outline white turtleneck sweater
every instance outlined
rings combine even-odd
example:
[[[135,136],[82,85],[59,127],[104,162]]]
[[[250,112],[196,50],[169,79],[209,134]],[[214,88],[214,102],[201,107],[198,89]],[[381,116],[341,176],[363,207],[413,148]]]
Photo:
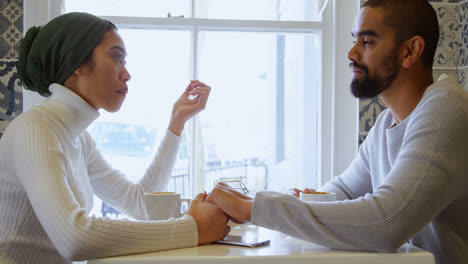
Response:
[[[457,80],[448,78],[439,81],[428,87],[419,103],[409,116],[396,126],[392,113],[388,109],[381,113],[360,149],[359,153],[348,168],[338,177],[324,186],[321,191],[335,192],[339,201],[319,203],[301,201],[292,196],[273,192],[261,192],[256,195],[252,212],[252,223],[273,229],[332,248],[352,250],[363,250],[387,252],[393,252],[410,239],[414,245],[433,253],[438,264],[464,264],[468,262],[468,93],[459,86]]]
[[[198,239],[196,224],[192,217],[187,215],[179,219],[172,219],[164,221],[148,221],[143,196],[144,192],[163,190],[167,184],[174,164],[180,139],[168,131],[155,158],[140,181],[135,184],[127,180],[124,175],[110,166],[96,148],[94,141],[85,130],[100,114],[80,97],[67,88],[57,84],[51,84],[52,96],[43,103],[20,115],[9,125],[0,141],[0,263],[69,263],[73,260],[79,260],[196,246]],[[93,193],[114,207],[137,220],[113,220],[106,218],[98,218],[89,215],[93,202]]]

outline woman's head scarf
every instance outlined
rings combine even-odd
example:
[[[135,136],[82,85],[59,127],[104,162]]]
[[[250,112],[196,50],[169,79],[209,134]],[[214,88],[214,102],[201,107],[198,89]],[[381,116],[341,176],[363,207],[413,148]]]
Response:
[[[37,92],[43,96],[50,97],[49,85],[53,83],[64,84],[65,80],[88,58],[109,28],[112,23],[108,21],[87,13],[74,12],[65,14],[55,18],[45,25],[41,27],[33,27],[29,29],[20,44],[19,55],[17,66],[19,77],[26,89]]]

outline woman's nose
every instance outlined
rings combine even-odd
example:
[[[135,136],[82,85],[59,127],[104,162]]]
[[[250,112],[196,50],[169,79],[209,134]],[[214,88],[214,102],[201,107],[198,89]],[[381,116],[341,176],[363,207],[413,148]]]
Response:
[[[131,75],[130,74],[124,65],[123,70],[123,72],[121,76],[122,76],[122,80],[123,82],[127,82],[131,79]]]

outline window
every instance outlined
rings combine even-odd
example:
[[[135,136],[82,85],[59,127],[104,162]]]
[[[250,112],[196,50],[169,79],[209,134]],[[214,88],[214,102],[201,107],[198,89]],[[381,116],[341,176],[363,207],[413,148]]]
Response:
[[[30,22],[25,18],[25,30],[31,25],[44,23],[50,18],[64,12],[81,11],[104,17],[117,25],[128,50],[127,67],[132,76],[126,101],[119,112],[111,114],[104,112],[89,130],[106,158],[135,181],[140,177],[153,157],[166,130],[172,105],[191,79],[200,79],[213,88],[207,108],[186,126],[173,173],[168,189],[179,192],[190,198],[204,189],[209,190],[217,180],[229,180],[236,187],[251,193],[264,189],[282,191],[292,187],[315,187],[326,181],[337,171],[331,158],[338,155],[338,161],[342,160],[335,148],[341,152],[355,148],[354,144],[335,146],[332,141],[340,134],[331,130],[342,122],[333,116],[342,106],[355,111],[356,102],[340,94],[344,87],[333,88],[350,77],[343,77],[333,67],[337,55],[334,23],[338,20],[354,19],[355,13],[338,17],[337,10],[349,13],[350,0],[236,0],[54,0],[26,1],[25,2],[25,17],[36,7],[34,15],[42,17]],[[352,125],[342,133],[357,142],[357,130]],[[346,28],[344,34],[349,40],[347,47],[351,47],[350,28]],[[357,123],[357,119],[347,118],[349,122]],[[44,1],[49,3],[48,8],[41,5]],[[337,1],[343,6],[337,9]],[[345,110],[343,116],[352,111]]]

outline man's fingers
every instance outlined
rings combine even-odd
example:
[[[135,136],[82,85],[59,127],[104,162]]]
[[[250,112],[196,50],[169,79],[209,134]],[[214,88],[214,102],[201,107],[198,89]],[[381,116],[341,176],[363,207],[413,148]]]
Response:
[[[229,185],[223,182],[218,182],[217,184],[218,186],[229,187]]]

